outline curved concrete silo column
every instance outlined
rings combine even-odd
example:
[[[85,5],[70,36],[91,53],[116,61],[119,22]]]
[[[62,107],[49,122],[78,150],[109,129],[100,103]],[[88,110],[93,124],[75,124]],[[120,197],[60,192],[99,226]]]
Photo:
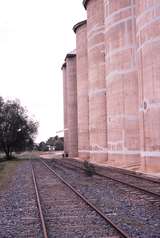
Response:
[[[89,129],[90,151],[90,159],[93,161],[102,162],[107,161],[107,134],[106,111],[106,96],[105,73],[105,64],[104,41],[104,4],[103,0],[86,0],[82,2],[87,11],[87,33],[88,55],[88,66],[89,100]]]
[[[67,105],[68,107],[67,102],[67,77],[66,68],[66,64],[65,62],[62,66],[62,69],[61,67],[63,74],[63,99],[64,115],[64,155],[66,156],[68,153],[68,127],[67,112]]]
[[[121,166],[132,166],[139,165],[140,161],[139,148],[139,129],[138,106],[138,79],[136,59],[136,35],[135,0],[125,0],[121,1],[117,0],[104,0],[105,6],[105,47],[106,59],[105,63],[106,71],[107,104],[107,114],[108,136],[108,161],[114,165]]]
[[[76,69],[76,53],[74,52],[70,52],[72,53],[67,54],[66,59],[66,65],[67,85],[67,114],[68,134],[68,151],[69,157],[77,157],[78,155],[78,142],[77,123],[77,88]]]
[[[160,171],[160,0],[136,0],[136,9],[137,17],[136,21],[137,29],[137,37],[138,47],[137,51],[138,65],[139,86],[140,102],[139,108],[140,112],[140,121],[141,155],[143,163],[143,169],[146,171]]]
[[[87,46],[87,21],[83,21],[78,23],[73,27],[73,29],[76,34],[76,48],[77,68],[77,97],[78,117],[78,156],[83,159],[89,159],[89,110],[88,89],[88,67]]]

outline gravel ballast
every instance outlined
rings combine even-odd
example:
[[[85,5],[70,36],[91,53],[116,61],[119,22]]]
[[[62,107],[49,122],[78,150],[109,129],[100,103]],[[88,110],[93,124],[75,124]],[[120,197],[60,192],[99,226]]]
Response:
[[[39,194],[41,199],[41,203],[44,217],[48,233],[49,238],[97,238],[102,238],[106,237],[111,238],[120,238],[119,232],[116,231],[110,223],[106,221],[94,210],[90,207],[76,194],[51,172],[40,162],[38,161],[33,163],[34,170],[36,175],[36,179],[39,190]]]
[[[96,175],[89,177],[83,172],[77,169],[76,170],[67,168],[60,165],[54,160],[49,160],[46,162],[50,165],[67,181],[87,198],[107,215],[108,215],[110,219],[118,225],[127,233],[134,238],[160,238],[160,200],[156,198],[130,187],[121,184],[114,181],[110,179],[104,179]]]
[[[13,174],[9,177],[8,181],[7,186],[1,188],[0,191],[0,238],[42,238],[41,230],[41,226],[36,202],[35,197],[32,178],[30,161],[21,161],[16,163],[16,168]],[[8,170],[8,177],[10,173]]]

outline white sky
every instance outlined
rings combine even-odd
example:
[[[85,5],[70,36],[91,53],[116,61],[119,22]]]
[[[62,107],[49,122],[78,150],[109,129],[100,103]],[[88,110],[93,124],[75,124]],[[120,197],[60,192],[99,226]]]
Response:
[[[74,24],[86,18],[86,13],[82,5],[82,0],[0,0],[0,96],[13,99],[16,98],[20,99],[23,106],[26,106],[31,115],[34,115],[36,119],[40,123],[38,136],[36,141],[46,140],[48,137],[56,135],[56,131],[63,129],[63,91],[61,65],[66,54],[75,48],[75,35],[72,30]]]

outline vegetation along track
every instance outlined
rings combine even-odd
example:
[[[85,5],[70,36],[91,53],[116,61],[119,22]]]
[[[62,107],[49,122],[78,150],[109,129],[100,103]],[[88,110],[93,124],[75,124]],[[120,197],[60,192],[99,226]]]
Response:
[[[160,199],[160,181],[155,179],[150,178],[136,175],[128,172],[128,173],[123,171],[123,170],[111,168],[105,168],[105,172],[104,173],[104,169],[96,168],[94,173],[99,176],[105,179],[112,179],[112,180],[117,182],[131,187],[135,189],[141,190],[141,191],[149,194]],[[84,171],[86,169],[85,168],[82,163],[75,161],[75,163],[72,159],[71,162],[67,160],[68,161],[62,160],[53,160],[57,163],[71,169],[76,169]],[[101,172],[99,171],[102,170]]]
[[[116,224],[131,237],[136,238],[160,238],[160,201],[159,197],[152,194],[136,188],[132,186],[115,181],[114,179],[106,178],[105,179],[95,174],[91,177],[87,176],[84,170],[76,169],[72,166],[73,167],[67,167],[62,164],[59,160],[45,160],[52,168],[62,176],[65,181],[67,181],[97,207],[105,214]]]
[[[119,228],[105,215],[98,209],[93,205],[81,194],[76,190],[68,183],[58,174],[45,163],[38,161],[34,161],[32,171],[36,194],[37,201],[43,229],[43,233],[45,238],[62,238],[60,237],[67,238],[83,238],[81,237],[87,238],[91,237],[98,238],[119,238],[121,237],[126,238],[130,237]]]

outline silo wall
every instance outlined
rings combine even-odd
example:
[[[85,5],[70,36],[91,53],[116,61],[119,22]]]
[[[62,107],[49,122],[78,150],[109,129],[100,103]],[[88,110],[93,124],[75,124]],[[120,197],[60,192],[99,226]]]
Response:
[[[76,34],[76,49],[77,69],[77,97],[78,117],[78,157],[87,160],[89,159],[89,108],[88,87],[88,67],[87,46],[87,21],[83,21],[78,23],[73,27],[73,29]]]
[[[89,85],[88,89],[89,99],[89,129],[90,151],[90,157],[91,161],[101,162],[105,162],[107,159],[107,149],[106,151],[107,143],[107,134],[106,111],[106,96],[105,73],[105,68],[104,39],[104,4],[103,0],[89,0],[83,2],[85,7],[87,11],[87,33],[88,55],[88,81]]]
[[[141,155],[143,164],[142,169],[147,172],[160,171],[160,0],[136,0],[136,11],[137,15],[136,19],[137,31],[137,39],[138,47],[137,52],[138,66],[139,88],[139,100],[140,122],[140,131],[141,151]]]
[[[136,30],[135,7],[135,0],[104,0],[105,18],[105,69],[106,73],[107,105],[107,131],[108,137],[107,142],[108,146],[108,162],[113,165],[127,167],[134,167],[140,164],[139,143],[139,129],[138,106],[138,73],[136,65]]]
[[[78,138],[77,119],[77,88],[76,69],[76,55],[75,53],[71,53],[66,55],[66,64],[67,84],[67,114],[68,134],[68,151],[69,157],[77,157],[78,155]]]
[[[67,77],[66,72],[67,74],[66,69],[66,64],[65,62],[62,66],[62,69],[61,67],[63,74],[63,99],[64,115],[64,155],[66,156],[68,153],[68,129],[67,114],[67,106],[68,108],[67,100]]]

